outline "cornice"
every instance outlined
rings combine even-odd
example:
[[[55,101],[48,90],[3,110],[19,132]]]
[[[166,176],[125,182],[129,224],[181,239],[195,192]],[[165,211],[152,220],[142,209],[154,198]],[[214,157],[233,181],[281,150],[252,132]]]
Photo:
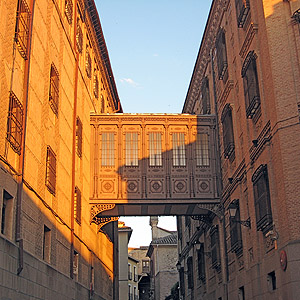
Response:
[[[196,101],[199,96],[201,84],[207,64],[210,60],[210,53],[214,46],[218,29],[222,20],[223,15],[227,8],[230,0],[214,0],[212,4],[211,8],[202,39],[196,62],[187,94],[184,105],[183,110],[184,113],[191,113]]]

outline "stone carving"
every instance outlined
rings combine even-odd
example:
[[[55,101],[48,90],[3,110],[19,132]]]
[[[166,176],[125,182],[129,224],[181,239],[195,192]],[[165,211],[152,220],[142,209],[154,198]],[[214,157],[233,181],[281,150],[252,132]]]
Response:
[[[134,180],[131,180],[127,182],[127,191],[130,193],[134,193],[138,192],[138,182]]]

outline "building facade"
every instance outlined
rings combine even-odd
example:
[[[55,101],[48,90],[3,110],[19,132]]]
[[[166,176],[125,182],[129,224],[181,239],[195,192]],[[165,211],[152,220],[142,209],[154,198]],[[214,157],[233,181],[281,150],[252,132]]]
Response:
[[[213,0],[209,15],[183,109],[183,113],[200,114],[215,114],[217,118],[217,125],[220,161],[219,175],[221,200],[221,205],[210,211],[209,216],[178,217],[179,262],[178,260],[181,299],[240,299],[282,299],[297,300],[299,296],[300,236],[299,224],[300,206],[298,188],[300,183],[299,168],[300,143],[299,108],[300,74],[299,65],[300,43],[299,27],[300,17],[300,1],[258,0],[249,1],[237,0]]]
[[[0,246],[0,295],[7,299],[118,299],[117,267],[115,262],[117,243],[117,225],[113,223],[106,225],[100,233],[96,224],[90,224],[90,149],[91,139],[90,112],[96,113],[121,111],[120,105],[97,11],[93,0],[82,1],[70,0],[5,0],[0,3],[1,22],[0,45],[0,180],[0,217],[1,221]]]

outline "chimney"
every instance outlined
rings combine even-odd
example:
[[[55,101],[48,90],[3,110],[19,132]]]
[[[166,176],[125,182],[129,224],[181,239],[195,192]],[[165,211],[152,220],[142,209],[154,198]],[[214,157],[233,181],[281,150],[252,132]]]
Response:
[[[151,226],[152,234],[152,240],[154,240],[158,238],[158,227],[157,229],[158,221],[158,216],[151,216],[150,219],[149,225]]]

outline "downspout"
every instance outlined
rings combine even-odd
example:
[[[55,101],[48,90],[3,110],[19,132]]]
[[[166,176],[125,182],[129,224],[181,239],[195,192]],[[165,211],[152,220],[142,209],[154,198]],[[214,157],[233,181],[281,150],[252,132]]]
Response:
[[[25,60],[24,77],[24,82],[23,97],[24,101],[23,104],[24,110],[24,114],[22,128],[22,134],[21,151],[19,159],[19,174],[17,178],[17,193],[16,216],[16,231],[15,240],[19,243],[18,256],[18,263],[17,276],[22,272],[24,263],[23,258],[23,241],[21,233],[21,218],[22,202],[23,184],[24,172],[25,150],[25,143],[26,135],[27,119],[28,99],[29,79],[31,56],[32,29],[35,3],[35,0],[30,1],[30,10],[31,14],[30,16],[29,31],[27,45],[27,51],[28,59]],[[19,7],[19,1],[18,3],[18,9]]]
[[[222,200],[222,188],[223,190],[222,181],[222,173],[221,166],[220,161],[221,163],[220,142],[219,122],[218,113],[218,104],[217,102],[216,83],[214,68],[214,65],[212,49],[211,49],[210,53],[211,65],[212,69],[213,87],[214,102],[215,106],[216,124],[216,143],[217,141],[216,150],[216,157],[217,157],[216,161],[217,179],[217,188],[218,194],[220,197],[221,202]],[[228,260],[227,248],[226,239],[226,235],[225,218],[223,215],[220,221],[222,223],[223,237],[224,250],[225,264],[225,281],[224,288],[225,296],[225,300],[228,300],[228,283],[229,279]]]
[[[71,196],[71,211],[70,215],[71,219],[71,230],[70,263],[70,276],[73,280],[74,275],[73,272],[73,267],[74,245],[74,208],[75,186],[75,170],[76,148],[76,129],[77,107],[77,101],[78,79],[78,73],[79,57],[79,53],[77,49],[76,41],[77,27],[77,0],[75,0],[74,7],[75,5],[74,22],[74,40],[75,62],[75,67],[74,90],[74,96],[73,117],[73,121],[72,144],[72,163]]]

